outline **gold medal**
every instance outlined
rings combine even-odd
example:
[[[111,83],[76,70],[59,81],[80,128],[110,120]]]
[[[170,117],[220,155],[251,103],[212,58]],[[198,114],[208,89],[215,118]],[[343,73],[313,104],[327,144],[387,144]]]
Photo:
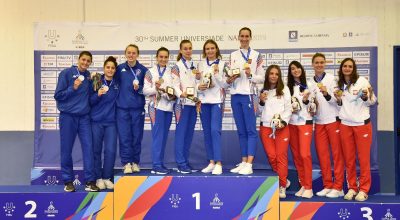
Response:
[[[318,84],[317,82],[317,87],[320,88],[324,85],[323,84],[319,82]]]
[[[244,69],[250,68],[250,64],[248,63],[244,63]]]
[[[160,84],[163,84],[164,83],[164,79],[162,78],[160,78],[159,81]]]
[[[252,63],[252,59],[248,59],[247,63],[250,64]]]
[[[338,96],[341,97],[343,93],[343,91],[342,90],[338,90],[337,93]]]

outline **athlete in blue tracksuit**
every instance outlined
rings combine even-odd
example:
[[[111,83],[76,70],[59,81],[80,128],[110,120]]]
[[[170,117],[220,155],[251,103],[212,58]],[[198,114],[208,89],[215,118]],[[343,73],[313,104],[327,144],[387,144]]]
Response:
[[[117,65],[116,59],[110,55],[104,63],[104,73],[98,81],[93,81],[92,86],[90,99],[91,109],[91,119],[94,154],[95,174],[97,179],[96,184],[100,189],[106,189],[104,188],[113,189],[114,188],[112,180],[114,175],[114,167],[116,154],[117,142],[116,113],[116,102],[119,92],[119,85],[113,78]],[[102,167],[102,163],[103,141],[104,143],[104,162]]]
[[[120,92],[117,101],[117,128],[119,136],[120,152],[121,162],[124,166],[124,173],[141,172],[139,167],[141,148],[141,143],[143,136],[145,113],[144,107],[145,105],[145,96],[143,95],[144,77],[148,73],[148,69],[138,62],[137,58],[139,54],[139,48],[135,45],[131,44],[126,47],[125,54],[127,61],[119,65],[118,65],[115,78],[119,82],[120,88]]]
[[[86,184],[85,191],[98,191],[99,189],[95,183],[93,152],[92,135],[90,120],[89,91],[90,86],[89,81],[90,74],[87,69],[92,61],[92,54],[87,51],[82,51],[79,56],[77,66],[73,66],[62,71],[59,75],[58,81],[54,97],[57,103],[57,107],[60,112],[59,120],[61,149],[61,168],[62,178],[65,184],[64,191],[69,192],[76,191],[73,184],[74,178],[73,168],[72,151],[76,136],[78,133],[81,144],[84,167],[84,172]]]

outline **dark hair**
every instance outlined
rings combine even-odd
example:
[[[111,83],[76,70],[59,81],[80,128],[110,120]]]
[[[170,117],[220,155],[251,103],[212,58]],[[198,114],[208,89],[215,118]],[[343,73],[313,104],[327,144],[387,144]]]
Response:
[[[104,62],[103,68],[104,67],[105,67],[108,62],[112,62],[115,66],[116,68],[117,66],[118,65],[115,57],[111,56],[109,56]]]
[[[83,51],[81,52],[80,53],[78,59],[79,59],[83,56],[85,55],[90,57],[91,61],[93,59],[92,54],[88,51]]]
[[[284,84],[282,78],[282,73],[280,67],[277,65],[270,65],[267,69],[265,73],[265,78],[264,83],[263,90],[267,90],[271,89],[271,86],[269,80],[269,76],[272,69],[277,69],[278,71],[279,76],[278,77],[278,81],[276,87],[276,95],[278,96],[282,96],[283,94]]]
[[[242,27],[239,31],[239,37],[241,32],[241,31],[245,30],[249,31],[250,35],[251,38],[252,36],[252,32],[250,28],[246,27]]]
[[[214,40],[210,39],[208,40],[204,43],[203,48],[202,57],[205,58],[206,56],[205,49],[206,45],[210,43],[211,44],[213,44],[216,48],[217,52],[216,53],[216,57],[217,59],[221,59],[222,57],[220,51],[220,50],[217,43]]]
[[[353,71],[350,77],[350,83],[353,84],[358,80],[359,76],[357,72],[357,67],[355,61],[351,58],[346,58],[341,62],[340,67],[338,73],[339,77],[338,84],[339,89],[342,89],[344,85],[346,82],[344,78],[344,75],[342,69],[345,62],[350,61],[352,62],[353,66]],[[347,88],[349,89],[349,85]]]
[[[137,45],[133,44],[129,44],[126,48],[125,50],[125,54],[126,52],[129,47],[133,47],[136,48],[138,54],[139,56],[139,47]]]
[[[307,85],[306,74],[306,73],[303,67],[300,62],[296,61],[292,61],[289,65],[288,70],[288,78],[287,85],[289,88],[291,95],[295,94],[294,93],[293,87],[295,86],[295,82],[294,78],[292,74],[291,67],[292,65],[296,66],[296,67],[301,69],[301,74],[299,78],[300,78],[300,83],[305,86]],[[300,87],[300,91],[304,90],[304,88]]]
[[[181,49],[182,49],[182,45],[188,43],[190,43],[192,45],[191,41],[186,39],[185,39],[181,41],[179,47]],[[178,61],[182,58],[182,54],[180,51],[177,57],[177,61]]]
[[[315,58],[320,57],[322,57],[325,61],[326,59],[326,58],[324,54],[318,52],[314,54],[312,58],[312,64],[314,62]]]
[[[158,57],[159,53],[162,51],[164,51],[168,53],[168,57],[169,55],[169,50],[168,49],[164,47],[160,47],[157,51],[156,53],[156,57]]]

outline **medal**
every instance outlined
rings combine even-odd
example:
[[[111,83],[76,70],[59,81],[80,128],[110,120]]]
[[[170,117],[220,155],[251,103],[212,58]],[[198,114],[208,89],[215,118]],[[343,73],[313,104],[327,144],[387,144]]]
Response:
[[[139,80],[135,79],[134,81],[133,79],[133,85],[139,85]]]
[[[317,82],[317,87],[320,88],[324,85],[323,84],[319,82],[318,84]]]
[[[252,63],[252,59],[248,59],[247,63],[250,64]]]
[[[213,66],[214,72],[218,72],[219,68],[218,64],[213,64]]]
[[[107,85],[103,85],[102,87],[105,92],[108,92],[109,88]]]
[[[82,82],[84,81],[85,77],[83,75],[79,75],[78,79]]]
[[[246,64],[245,62],[243,68],[245,69],[250,68],[250,64],[246,62]]]
[[[343,91],[342,90],[338,90],[337,93],[338,96],[341,97],[343,93]]]
[[[162,78],[160,78],[159,81],[160,84],[163,84],[164,83],[164,79]]]

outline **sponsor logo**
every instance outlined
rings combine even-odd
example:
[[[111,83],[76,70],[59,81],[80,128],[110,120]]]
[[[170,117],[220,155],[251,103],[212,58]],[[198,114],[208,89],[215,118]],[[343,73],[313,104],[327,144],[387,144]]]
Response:
[[[218,193],[215,193],[215,195],[211,202],[210,203],[210,207],[211,205],[213,209],[219,209],[223,206],[223,202],[221,200],[218,196]]]
[[[368,137],[368,134],[364,134],[363,137],[366,138]]]
[[[44,182],[47,186],[52,185],[58,185],[59,181],[56,176],[47,176],[47,178],[48,179],[44,180]]]
[[[75,180],[73,181],[73,185],[78,186],[76,185],[81,185],[81,183],[78,178],[79,178],[79,175],[75,175]]]
[[[16,208],[13,203],[14,202],[5,202],[7,203],[3,206],[4,212],[5,210],[5,215],[8,217],[12,217],[14,212]]]
[[[346,208],[343,209],[342,207],[338,213],[339,218],[343,220],[345,220],[349,218],[351,214]]]
[[[391,213],[390,214],[390,209],[387,209],[387,212],[383,218],[380,219],[385,220],[396,220],[396,217],[395,219]]]
[[[181,200],[181,197],[179,197],[179,194],[171,194],[171,197],[169,199],[172,208],[179,208],[179,204]]]
[[[60,35],[56,33],[58,32],[55,30],[49,30],[48,29],[47,34],[44,35],[44,37],[48,44],[47,46],[50,47],[54,48],[58,45],[55,44],[59,41]]]
[[[56,215],[57,213],[58,215],[58,211],[53,204],[53,201],[50,201],[50,203],[47,209],[47,210],[44,211],[44,213],[45,213],[47,217],[55,217]]]
[[[293,31],[289,31],[289,42],[297,42],[298,40],[298,31],[296,30],[291,30]]]
[[[83,34],[81,30],[79,30],[77,34],[76,34],[74,39],[72,40],[72,44],[76,45],[75,46],[75,48],[79,49],[83,49],[86,47],[84,46],[88,44],[88,42],[86,38]]]

